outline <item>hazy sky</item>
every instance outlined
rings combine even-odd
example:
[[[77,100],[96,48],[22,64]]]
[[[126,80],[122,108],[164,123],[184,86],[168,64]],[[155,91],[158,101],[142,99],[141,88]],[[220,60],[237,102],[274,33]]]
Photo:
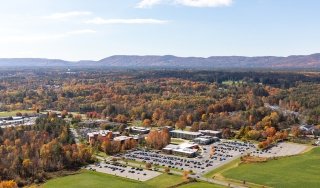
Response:
[[[0,0],[0,57],[36,57],[57,58],[69,60],[89,59],[96,60],[113,55],[131,54],[142,55],[159,55],[170,54],[180,56],[248,55],[246,56],[273,55],[308,54],[320,52],[320,0],[314,0]]]

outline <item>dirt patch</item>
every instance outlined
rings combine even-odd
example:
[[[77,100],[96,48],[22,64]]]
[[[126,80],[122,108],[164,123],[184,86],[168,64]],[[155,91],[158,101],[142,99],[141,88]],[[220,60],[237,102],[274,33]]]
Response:
[[[257,163],[267,162],[269,159],[265,157],[249,156],[243,156],[245,157],[241,157],[241,164]]]

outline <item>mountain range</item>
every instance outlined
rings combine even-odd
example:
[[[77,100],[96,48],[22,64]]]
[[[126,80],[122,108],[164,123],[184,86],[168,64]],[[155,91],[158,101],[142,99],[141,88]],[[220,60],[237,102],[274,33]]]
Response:
[[[156,68],[166,67],[169,68],[201,68],[205,69],[224,68],[271,68],[278,69],[276,68],[305,69],[316,69],[320,68],[320,53],[307,55],[294,55],[286,57],[270,56],[249,57],[243,56],[212,56],[207,58],[199,57],[179,57],[170,55],[160,56],[150,56],[120,55],[112,56],[96,61],[83,60],[74,62],[75,61],[68,61],[57,59],[29,58],[0,58],[0,66],[3,67],[113,67]]]

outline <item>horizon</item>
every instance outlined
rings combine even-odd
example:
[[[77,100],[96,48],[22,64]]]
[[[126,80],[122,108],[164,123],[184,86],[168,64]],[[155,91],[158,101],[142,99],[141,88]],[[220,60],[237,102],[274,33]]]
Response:
[[[1,58],[34,58],[63,59],[67,61],[90,60],[95,61],[118,54],[137,55],[143,55],[147,54],[160,55],[173,54],[179,57],[241,56],[255,57],[260,56],[277,56],[286,57],[294,54],[303,55],[313,54],[319,51],[317,45],[320,41],[317,35],[320,31],[320,26],[316,25],[319,14],[320,2],[315,0],[301,1],[284,0],[280,2],[275,0],[264,1],[258,0],[254,1],[234,0],[201,0],[197,1],[179,0],[125,0],[120,3],[114,0],[103,2],[96,0],[88,2],[83,0],[72,0],[67,2],[60,0],[53,2],[47,0],[13,1],[1,0],[2,5],[0,9],[0,23],[2,27],[0,31],[0,49],[2,53]]]
[[[295,56],[308,56],[320,54],[320,52],[316,53],[306,54],[294,54],[286,56],[265,55],[254,56],[238,55],[228,55],[222,56],[218,55],[203,57],[205,56],[179,56],[170,54],[160,55],[126,55],[122,54],[114,55],[107,56],[101,59],[94,60],[92,59],[86,59],[72,60],[56,58],[38,57],[16,57],[18,58],[12,57],[0,57],[0,59],[40,59],[55,60],[59,60],[63,61],[72,62],[76,63],[82,61],[90,61],[97,62],[102,60],[108,58],[116,56],[126,56],[145,57],[150,57],[154,56],[156,57],[171,56],[181,58],[203,58],[205,59],[213,57],[246,57],[250,58],[259,57],[276,57],[285,58]]]

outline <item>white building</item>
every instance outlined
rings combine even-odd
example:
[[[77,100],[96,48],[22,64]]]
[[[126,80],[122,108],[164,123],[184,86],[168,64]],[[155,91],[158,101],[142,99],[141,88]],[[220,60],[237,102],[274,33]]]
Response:
[[[177,155],[181,155],[187,157],[195,157],[199,147],[197,144],[195,144],[184,143],[179,145],[170,144],[168,145],[164,148],[161,150],[165,153]]]

